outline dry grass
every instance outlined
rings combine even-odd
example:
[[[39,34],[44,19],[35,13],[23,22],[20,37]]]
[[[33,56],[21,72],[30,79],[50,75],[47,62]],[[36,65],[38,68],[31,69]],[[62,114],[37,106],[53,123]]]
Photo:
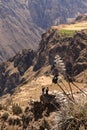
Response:
[[[82,99],[80,99],[80,101],[78,103],[74,104],[69,103],[66,107],[66,109],[65,113],[69,113],[66,115],[66,119],[64,116],[65,120],[63,122],[62,127],[68,130],[73,130],[77,128],[79,130],[87,130],[87,101]]]
[[[53,26],[52,28],[62,30],[60,29],[69,30],[74,30],[78,31],[79,30],[87,29],[87,21],[82,21],[84,22],[78,22],[71,24],[66,24],[57,26]]]
[[[39,100],[39,98],[42,92],[41,93],[42,87],[42,86],[49,87],[49,91],[50,91],[49,93],[54,91],[56,90],[57,92],[61,92],[61,90],[57,84],[53,84],[52,82],[52,78],[48,76],[43,76],[39,77],[36,79],[32,79],[34,80],[30,81],[22,86],[20,87],[20,91],[16,92],[12,97],[13,102],[16,103],[20,104],[20,106],[25,107],[28,103],[31,98],[31,97],[35,100]],[[64,85],[61,83],[59,83],[64,89],[67,93],[67,88],[69,92],[70,91],[69,89],[69,85],[68,84],[65,80],[63,81]],[[73,89],[73,93],[79,91],[76,87],[75,89],[75,86],[71,85]],[[80,83],[76,83],[78,87],[79,86],[81,88],[83,88],[84,85]]]

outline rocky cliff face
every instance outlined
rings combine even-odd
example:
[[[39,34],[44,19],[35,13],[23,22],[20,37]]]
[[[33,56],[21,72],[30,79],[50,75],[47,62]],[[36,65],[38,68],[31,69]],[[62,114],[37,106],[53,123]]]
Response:
[[[50,66],[48,65],[52,66],[54,62],[54,57],[57,55],[59,55],[63,61],[66,66],[67,61],[68,62],[72,62],[71,63],[73,67],[74,75],[75,78],[77,75],[76,81],[78,77],[79,74],[81,78],[77,81],[83,82],[84,78],[86,83],[87,81],[87,76],[82,74],[85,73],[86,75],[87,67],[87,30],[79,31],[76,33],[75,33],[73,37],[62,37],[62,36],[58,29],[51,27],[47,32],[42,35],[42,39],[38,49],[37,54],[33,51],[29,49],[30,50],[26,50],[26,49],[19,53],[15,56],[7,61],[6,63],[2,63],[0,66],[0,92],[2,93],[13,92],[15,87],[19,85],[28,79],[25,79],[24,76],[26,71],[32,66],[34,70],[28,71],[28,78],[39,74],[40,74],[42,69],[45,67]],[[47,69],[43,71],[45,73],[50,70]],[[33,76],[31,75],[34,74]],[[51,70],[50,71],[51,73]]]
[[[49,65],[47,64],[52,65],[53,65],[54,59],[54,57],[58,54],[62,59],[65,64],[65,66],[68,61],[71,62],[74,70],[74,76],[79,74],[83,71],[87,69],[87,57],[86,59],[87,55],[87,30],[80,31],[74,34],[74,36],[70,37],[66,36],[68,37],[62,37],[61,34],[60,34],[58,29],[50,28],[46,33],[42,35],[42,40],[40,44],[39,51],[37,59],[37,62],[34,67],[34,71],[36,71],[43,67],[44,66]]]
[[[68,20],[71,21],[71,19],[76,17],[77,15],[87,13],[87,1],[85,0],[79,1],[81,0],[67,0],[69,1],[65,0],[42,0],[44,1],[39,0],[35,1],[37,0],[29,0],[29,4],[28,4],[31,16],[34,23],[37,23],[35,24],[43,28],[47,28],[51,26],[52,25],[60,24],[61,23],[66,23]]]
[[[20,84],[26,80],[22,77],[27,69],[31,66],[33,65],[33,60],[35,56],[35,52],[34,51],[29,49],[30,50],[26,50],[26,49],[22,51],[12,58],[8,60],[8,61],[1,64],[0,65],[0,94],[4,93],[4,94],[8,92],[12,93],[14,91],[15,87],[16,87]]]
[[[24,18],[23,17],[29,21],[36,24],[38,26],[42,28],[46,28],[45,29],[51,26],[51,25],[55,25],[61,23],[66,23],[68,19],[73,18],[74,18],[80,14],[82,14],[87,13],[87,1],[85,0],[80,1],[78,0],[77,1],[73,0],[74,1],[70,0],[69,1],[65,0],[66,1],[58,0],[42,0],[44,1],[36,0],[38,1],[34,0],[33,1],[31,0],[21,0],[23,1],[15,0],[10,1],[12,0],[10,0],[6,1],[8,0],[5,0],[1,1],[1,2],[3,6],[6,5],[12,8],[8,11],[10,13],[11,11],[15,12],[11,14],[14,14],[16,11],[16,13],[20,12],[22,17],[20,18]]]
[[[38,72],[45,66],[51,65],[52,66],[54,61],[54,57],[57,55],[59,55],[62,59],[65,65],[66,65],[67,62],[71,62],[73,67],[74,72],[74,76],[80,75],[81,77],[81,73],[86,72],[87,68],[87,30],[80,31],[76,33],[75,33],[73,37],[62,37],[58,29],[51,27],[47,32],[42,35],[42,38],[37,55],[34,51],[30,50],[26,50],[26,49],[19,53],[17,55],[10,59],[6,63],[2,63],[0,66],[0,91],[5,93],[8,92],[12,92],[16,86],[20,84],[26,80],[23,76],[26,71],[32,66],[33,66],[33,70],[32,73],[37,72]],[[80,80],[82,83],[82,80],[87,78],[86,75],[84,79],[83,75]],[[29,77],[31,77],[31,74],[30,73],[27,75],[30,75]],[[86,83],[86,80],[85,81]]]
[[[67,20],[69,20],[75,17],[79,14],[82,14],[87,12],[87,4],[86,0],[81,0],[83,1],[77,0],[78,1],[73,0],[72,2],[72,0],[66,1],[68,0],[61,1],[63,0],[42,0],[44,1],[38,0],[20,0],[0,0],[0,42],[0,61],[2,61],[7,59],[10,57],[14,56],[19,50],[27,48],[37,49],[37,43],[39,43],[41,33],[43,32],[43,29],[45,29],[51,26],[52,25],[54,25],[67,22]]]
[[[26,2],[23,0],[24,1],[14,0],[3,0],[1,1],[0,2],[0,61],[3,61],[13,56],[19,51],[23,49],[30,48],[35,49],[33,50],[37,49],[40,38],[40,36],[43,31],[43,30],[38,27],[33,23],[31,21],[30,13],[28,9],[27,0]]]

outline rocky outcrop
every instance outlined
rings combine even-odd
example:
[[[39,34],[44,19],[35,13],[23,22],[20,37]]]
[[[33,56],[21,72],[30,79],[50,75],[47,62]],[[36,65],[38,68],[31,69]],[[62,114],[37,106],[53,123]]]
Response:
[[[85,15],[79,15],[75,20],[76,22],[87,21],[87,14],[83,14]]]
[[[17,67],[19,72],[21,75],[24,74],[24,73],[29,67],[33,65],[33,60],[35,56],[35,52],[32,50],[25,49],[27,50],[23,50],[22,53],[20,53],[13,58],[14,60],[14,67]]]
[[[62,37],[58,30],[59,29],[50,28],[46,33],[42,35],[42,40],[40,44],[38,56],[37,57],[37,61],[34,67],[34,71],[36,71],[40,69],[42,67],[48,65],[46,64],[53,65],[54,59],[55,56],[58,55],[61,57],[65,65],[68,63],[66,62],[71,62],[71,63],[73,67],[74,72],[74,76],[81,73],[83,71],[87,69],[87,57],[86,59],[87,55],[86,53],[87,51],[87,30],[80,31],[74,34],[75,35],[71,37],[65,36],[67,37]]]
[[[87,47],[87,30],[80,31],[74,34],[75,35],[71,37],[65,36],[67,37],[63,37],[57,28],[51,27],[47,32],[42,35],[42,39],[39,46],[37,53],[32,50],[28,49],[25,49],[12,58],[9,59],[8,62],[0,64],[0,90],[5,93],[8,92],[13,92],[15,87],[25,81],[24,76],[24,74],[32,65],[33,69],[29,74],[29,77],[34,76],[33,74],[36,74],[36,77],[39,73],[40,75],[40,71],[43,67],[50,66],[52,67],[54,63],[55,56],[58,55],[62,59],[63,65],[65,64],[68,74],[72,73],[71,72],[71,70],[72,67],[73,69],[73,73],[74,77],[79,77],[76,75],[78,75],[84,71],[84,74],[87,69]],[[46,71],[49,71],[50,74],[51,72],[51,69],[49,68],[50,70],[48,70],[44,71],[45,74],[49,73]],[[67,67],[67,63],[69,62],[71,63],[71,67]],[[86,77],[87,76],[83,77],[86,78]],[[80,81],[82,81],[81,78]],[[70,69],[67,69],[68,68]]]
[[[35,52],[34,51],[29,49],[30,50],[24,50],[17,54],[16,55],[16,56],[10,59],[6,62],[1,64],[0,67],[0,94],[9,92],[12,93],[13,93],[15,87],[16,87],[24,81],[24,78],[22,76],[27,69],[31,66],[33,65],[33,60],[35,56]]]

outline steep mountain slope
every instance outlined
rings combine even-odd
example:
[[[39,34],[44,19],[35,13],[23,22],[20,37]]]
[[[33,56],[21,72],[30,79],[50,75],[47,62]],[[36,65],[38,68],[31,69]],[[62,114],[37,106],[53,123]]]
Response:
[[[20,0],[0,0],[0,61],[1,61],[5,60],[14,55],[20,50],[26,48],[28,48],[37,49],[41,34],[42,34],[43,30],[51,26],[52,25],[56,25],[61,23],[65,23],[69,20],[76,17],[78,14],[82,14],[87,12],[87,4],[86,0],[81,0],[83,1],[77,0],[78,1],[72,0],[66,1],[68,0],[41,0]]]
[[[38,44],[40,39],[40,36],[43,31],[43,30],[38,27],[30,21],[29,22],[30,16],[29,11],[27,7],[27,5],[24,1],[12,0],[2,0],[4,1],[0,1],[0,61],[2,61],[8,59],[10,57],[14,56],[19,50],[28,48],[37,49]]]
[[[25,50],[27,49],[24,50],[19,53],[15,55],[17,56],[15,56],[7,61],[7,62],[1,64],[0,67],[0,94],[9,92],[13,92],[15,87],[16,87],[20,84],[26,80],[22,77],[24,74],[26,70],[27,72],[27,69],[33,65],[33,60],[35,56],[35,52],[33,50],[29,49]]]
[[[14,88],[23,83],[26,83],[28,80],[30,84],[31,83],[30,81],[36,77],[44,75],[48,75],[52,74],[51,69],[54,63],[54,59],[56,55],[59,55],[63,61],[66,67],[67,67],[67,63],[71,62],[73,69],[73,75],[76,81],[81,82],[87,83],[87,42],[87,30],[85,30],[79,31],[74,33],[73,36],[69,36],[69,34],[64,36],[63,37],[58,27],[51,27],[47,32],[42,35],[42,39],[40,43],[39,49],[38,49],[37,53],[29,49],[30,50],[24,50],[12,58],[7,61],[6,63],[2,63],[0,66],[0,87],[1,93],[13,92],[14,90]],[[70,68],[66,69],[69,71]]]
[[[86,98],[87,90],[87,29],[78,31],[68,30],[70,25],[67,25],[66,31],[64,27],[65,26],[58,26],[54,26],[49,29],[42,35],[42,39],[39,46],[37,53],[30,49],[25,49],[21,51],[12,58],[11,58],[6,62],[0,64],[0,128],[3,129],[7,128],[8,129],[12,129],[17,130],[26,128],[30,130],[33,128],[34,130],[43,129],[43,123],[42,121],[46,119],[48,124],[50,125],[51,130],[55,129],[56,130],[60,128],[60,121],[63,123],[64,129],[65,130],[65,125],[64,120],[68,119],[68,128],[71,129],[71,124],[73,128],[73,126],[69,121],[69,119],[71,123],[71,119],[75,119],[74,122],[74,128],[78,127],[83,128],[83,126],[78,125],[78,120],[79,118],[81,124],[85,122],[84,126],[86,126],[87,120],[87,110],[87,102]],[[63,78],[62,77],[62,82],[58,82],[58,84],[54,84],[52,81],[52,71],[54,60],[56,55],[60,56],[65,65],[70,62],[71,62],[73,68],[74,76],[74,84],[71,83],[70,84]],[[46,87],[45,88],[49,87],[49,91],[50,90],[48,94],[42,94],[42,86]],[[75,101],[75,103],[70,101],[71,97],[70,85],[71,84],[71,86],[73,94]],[[67,96],[62,92],[61,87],[67,92],[68,92]],[[70,70],[70,68],[68,65],[68,70]],[[82,109],[83,106],[86,109]],[[14,110],[18,110],[15,113]],[[58,102],[55,102],[55,98],[56,100]],[[65,32],[61,32],[61,31],[61,30]],[[57,98],[53,97],[57,96]],[[80,103],[80,107],[78,106]],[[55,123],[53,126],[53,122]],[[59,66],[58,69],[59,71]],[[80,89],[77,88],[79,87]],[[75,109],[74,107],[75,104]],[[80,109],[81,106],[81,111]],[[21,109],[22,111],[19,110]],[[77,125],[76,123],[77,120]]]
[[[62,34],[60,29],[57,28],[59,27],[53,27],[49,29],[46,33],[42,35],[42,38],[38,52],[39,52],[37,58],[36,63],[34,67],[34,71],[36,71],[49,64],[49,65],[53,65],[54,59],[54,57],[58,54],[62,59],[65,64],[65,65],[69,62],[71,62],[73,67],[74,72],[74,76],[78,75],[79,74],[87,69],[87,30],[77,31],[79,32],[74,32],[74,34],[72,34],[72,37],[71,35],[71,31],[70,33],[69,31],[67,35],[67,31],[68,30],[64,30],[64,34]],[[87,79],[87,76],[86,75],[83,79],[85,78],[85,83]],[[72,33],[73,33],[73,29],[72,31],[71,29]],[[69,32],[70,34],[70,36],[69,37]],[[84,73],[86,74],[85,71]]]
[[[41,0],[43,1],[39,0],[29,0],[29,4],[28,4],[30,12],[33,22],[37,24],[39,26],[43,28],[47,28],[51,26],[52,25],[54,25],[62,23],[66,23],[67,21],[71,21],[73,17],[74,18],[76,17],[80,14],[82,14],[87,13],[87,1],[85,0]]]

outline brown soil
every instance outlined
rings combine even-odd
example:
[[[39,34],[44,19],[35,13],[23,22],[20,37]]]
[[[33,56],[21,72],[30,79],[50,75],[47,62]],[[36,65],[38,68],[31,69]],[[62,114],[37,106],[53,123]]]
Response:
[[[35,100],[39,100],[39,98],[42,92],[41,93],[42,87],[42,86],[49,87],[49,93],[56,92],[61,92],[61,90],[57,84],[53,84],[52,82],[52,78],[48,76],[42,76],[38,78],[33,80],[32,81],[27,83],[27,84],[22,85],[15,93],[12,97],[13,102],[16,103],[20,104],[22,107],[26,106],[31,98]],[[69,86],[69,85],[64,79],[63,81],[63,85],[60,81],[59,85],[61,85],[66,92],[70,91]],[[85,84],[75,82],[76,85],[81,89],[85,87],[85,86],[87,87]],[[73,88],[73,93],[79,92],[79,91],[75,86],[71,84],[72,90]]]

